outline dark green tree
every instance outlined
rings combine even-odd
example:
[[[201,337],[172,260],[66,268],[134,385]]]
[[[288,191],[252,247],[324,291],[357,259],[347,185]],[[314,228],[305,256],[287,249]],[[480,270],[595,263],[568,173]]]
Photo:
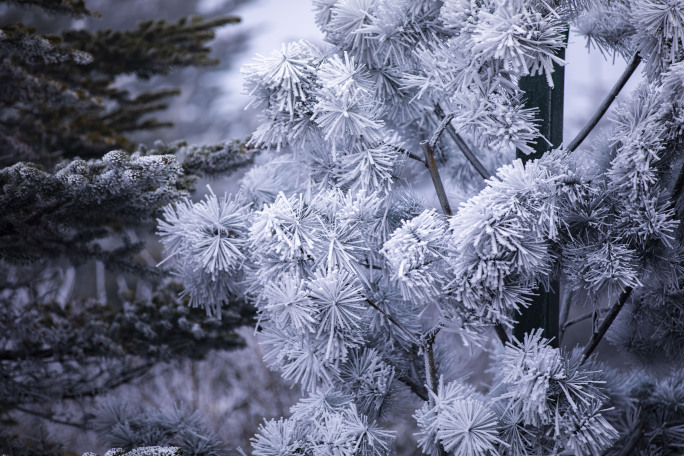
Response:
[[[150,147],[135,145],[134,135],[171,125],[155,116],[164,112],[171,98],[180,92],[175,88],[154,88],[134,92],[120,88],[121,76],[147,80],[168,74],[171,70],[216,64],[209,45],[217,28],[240,20],[231,16],[206,20],[196,17],[173,21],[147,20],[130,30],[72,30],[60,28],[73,20],[100,16],[81,1],[61,0],[0,1],[0,128],[0,361],[0,454],[63,454],[58,439],[30,439],[21,435],[21,422],[29,416],[86,429],[91,427],[92,413],[86,410],[78,416],[61,416],[59,405],[63,401],[91,398],[144,375],[157,363],[179,359],[202,359],[210,350],[238,348],[243,343],[234,330],[252,318],[252,309],[234,296],[237,306],[217,320],[188,307],[180,286],[154,266],[136,232],[145,233],[163,206],[188,196],[199,177],[229,173],[252,161],[254,151],[238,141],[205,146],[189,146],[183,142],[157,143]],[[164,445],[164,433],[150,431],[142,441],[128,441],[132,445]],[[97,300],[91,282],[93,268],[109,272],[97,274],[100,293]],[[46,26],[46,30],[16,20],[22,17]],[[107,292],[106,283],[118,283],[119,293]],[[39,19],[43,11],[55,15],[52,22]]]

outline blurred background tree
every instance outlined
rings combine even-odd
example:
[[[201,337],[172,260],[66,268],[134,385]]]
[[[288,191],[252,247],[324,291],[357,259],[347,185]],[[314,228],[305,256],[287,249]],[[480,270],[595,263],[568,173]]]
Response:
[[[93,409],[95,398],[142,378],[161,363],[174,361],[195,370],[194,360],[202,360],[213,350],[231,350],[245,345],[236,328],[252,321],[253,310],[235,297],[236,305],[219,320],[207,318],[201,310],[189,309],[181,287],[156,268],[155,249],[147,250],[144,242],[153,227],[148,224],[165,204],[187,197],[200,177],[226,176],[252,161],[255,151],[236,141],[219,141],[221,126],[209,106],[220,86],[210,79],[229,67],[232,55],[243,47],[248,35],[243,31],[221,34],[211,50],[209,43],[224,26],[239,22],[238,17],[227,15],[245,0],[214,2],[213,19],[191,18],[202,2],[123,1],[37,0],[0,0],[0,315],[0,454],[63,454],[66,448],[77,449],[97,418],[103,445],[138,446],[182,442],[197,454],[221,454],[217,438],[186,410],[126,409],[125,403]],[[173,435],[161,423],[182,422],[196,439]],[[188,146],[177,138],[193,141],[214,139],[213,146]],[[168,142],[151,143],[157,137]],[[210,65],[214,75],[204,73]]]

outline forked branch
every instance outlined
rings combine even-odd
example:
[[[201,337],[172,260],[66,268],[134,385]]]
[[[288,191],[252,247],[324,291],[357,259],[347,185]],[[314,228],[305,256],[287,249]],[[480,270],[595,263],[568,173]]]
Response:
[[[450,122],[452,118],[449,118],[445,125],[447,132],[459,148],[466,158],[480,175],[483,179],[487,179],[493,175],[491,174],[479,160],[477,157],[468,146],[460,135],[456,131]],[[442,123],[448,118],[439,105],[435,105],[435,114],[441,119]]]
[[[633,291],[633,287],[627,287],[621,294],[617,302],[612,307],[602,322],[597,332],[594,333],[589,343],[585,349],[582,356],[582,362],[589,358],[605,335],[607,331],[621,310]]]

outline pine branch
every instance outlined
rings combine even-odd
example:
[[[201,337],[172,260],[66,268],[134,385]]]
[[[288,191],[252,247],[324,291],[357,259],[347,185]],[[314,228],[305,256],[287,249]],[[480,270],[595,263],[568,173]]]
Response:
[[[610,310],[610,308],[602,308],[595,311],[588,312],[571,320],[570,320],[560,326],[563,333],[568,327],[569,327],[575,324],[590,318],[595,315],[596,312],[601,313]]]
[[[440,124],[429,141],[430,148],[434,150],[439,139],[444,130],[449,124],[453,120],[454,116],[453,114],[448,114],[442,118]]]
[[[441,206],[444,213],[448,216],[452,216],[453,214],[441,179],[439,173],[434,157],[433,149],[428,140],[422,143],[426,162]]]
[[[613,305],[608,314],[604,319],[596,333],[594,333],[589,343],[585,349],[582,356],[582,362],[589,358],[596,348],[621,310],[633,291],[633,287],[627,287],[621,294],[617,302]]]
[[[480,175],[483,179],[487,179],[493,175],[493,174],[488,171],[468,146],[463,139],[455,130],[450,123],[446,125],[446,130],[454,142],[455,142],[466,158]],[[445,114],[439,105],[435,105],[435,114],[443,120],[446,118]]]
[[[506,332],[504,326],[499,323],[495,323],[494,327],[496,334],[504,347],[506,344],[510,342],[507,332]]]
[[[378,306],[372,301],[366,297],[366,302],[372,307],[382,314],[384,316],[394,325],[400,330],[414,343],[418,343],[418,342],[414,335],[409,332],[398,320],[391,315],[386,312]]]
[[[439,327],[427,332],[423,338],[423,347],[426,376],[426,384],[428,388],[433,394],[438,395],[437,387],[436,370],[433,347],[435,338],[439,331]],[[439,456],[448,456],[441,442],[437,442]],[[434,400],[430,396],[429,401],[431,407],[434,407]]]
[[[633,450],[639,442],[644,433],[643,425],[639,424],[636,429],[635,429],[629,433],[629,438],[620,452],[617,456],[627,456],[631,455]],[[615,445],[613,445],[604,452],[601,456],[608,456],[612,451]]]
[[[571,305],[571,291],[566,291],[560,306],[559,323],[559,337],[558,339],[559,345],[563,338],[566,326],[565,325],[568,319]]]
[[[641,61],[641,56],[636,52],[625,70],[609,93],[608,94],[594,115],[588,122],[583,129],[579,132],[566,149],[568,153],[573,152],[584,140],[595,127],[609,108],[617,96],[623,88],[640,63]]]

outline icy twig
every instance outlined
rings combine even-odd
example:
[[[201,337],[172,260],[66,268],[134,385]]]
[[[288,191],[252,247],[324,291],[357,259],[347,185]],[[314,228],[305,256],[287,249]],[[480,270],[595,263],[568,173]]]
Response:
[[[596,126],[624,86],[638,66],[641,61],[641,58],[637,52],[635,54],[627,67],[614,86],[603,101],[594,115],[566,148],[567,153],[573,152],[583,141]]]

